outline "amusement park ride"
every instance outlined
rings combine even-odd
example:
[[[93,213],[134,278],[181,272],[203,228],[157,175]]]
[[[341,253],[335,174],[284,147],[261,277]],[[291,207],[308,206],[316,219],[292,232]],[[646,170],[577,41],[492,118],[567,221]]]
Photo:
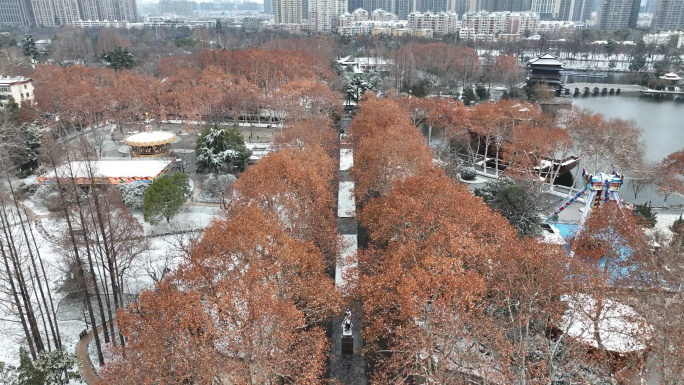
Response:
[[[597,174],[589,174],[583,168],[582,175],[584,183],[584,188],[571,197],[548,218],[547,222],[558,215],[586,192],[588,191],[589,195],[580,221],[580,228],[581,228],[591,209],[609,201],[614,200],[617,204],[621,206],[621,202],[617,193],[620,189],[624,181],[624,175],[617,174],[614,170],[612,174],[599,173]]]

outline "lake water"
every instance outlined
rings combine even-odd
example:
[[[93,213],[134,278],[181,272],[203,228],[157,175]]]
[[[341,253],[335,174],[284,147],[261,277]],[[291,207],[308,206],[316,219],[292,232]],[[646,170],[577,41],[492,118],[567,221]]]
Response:
[[[669,154],[684,148],[684,102],[665,99],[657,99],[631,94],[624,94],[619,96],[578,96],[573,99],[573,105],[578,107],[585,108],[609,118],[617,117],[634,120],[642,130],[645,147],[645,155],[647,160],[657,162]],[[662,195],[651,185],[640,193],[636,200],[631,193],[630,184],[627,180],[621,191],[620,195],[632,202],[643,203],[649,201],[654,205],[662,205],[664,201]],[[667,201],[668,206],[684,204],[684,198],[672,194]],[[576,181],[574,186],[579,187]]]
[[[643,131],[643,137],[645,144],[645,154],[648,161],[659,161],[669,154],[684,148],[684,103],[672,100],[662,100],[630,94],[625,94],[618,96],[578,96],[573,99],[573,105],[578,107],[585,108],[609,118],[617,117],[634,120]]]

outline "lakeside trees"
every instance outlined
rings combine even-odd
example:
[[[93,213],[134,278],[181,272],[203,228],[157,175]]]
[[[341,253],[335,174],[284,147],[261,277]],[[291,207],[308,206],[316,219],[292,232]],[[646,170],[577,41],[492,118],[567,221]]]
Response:
[[[590,318],[597,329],[616,302],[626,298],[615,292],[606,293],[611,274],[625,266],[642,269],[650,264],[643,232],[629,211],[626,218],[601,215],[601,209],[591,216],[585,235],[602,246],[586,249],[611,260],[603,266],[578,249],[576,258],[568,257],[560,246],[544,244],[534,237],[520,239],[507,221],[438,169],[428,168],[419,173],[398,174],[375,193],[358,195],[364,199],[359,211],[359,221],[368,237],[368,247],[360,253],[358,299],[364,303],[364,336],[367,358],[373,362],[373,379],[378,382],[409,383],[416,381],[460,383],[473,374],[481,380],[501,383],[571,381],[604,383],[615,374],[625,379],[631,368],[644,368],[639,353],[619,363],[614,360],[616,346],[600,344],[596,354],[583,339],[563,328],[577,322],[572,294],[589,295],[599,303],[597,313]],[[355,124],[370,121],[362,110],[377,111],[380,106],[392,106],[388,101],[368,99],[364,102],[352,125],[357,131],[354,167],[364,170],[363,179],[373,179],[372,170],[386,175],[388,164],[405,163],[403,153],[386,154],[382,159],[357,157],[356,152],[364,153],[363,141],[373,137],[373,129],[384,134],[388,124],[400,125],[403,118],[392,114],[376,114],[372,125]],[[641,328],[628,337],[647,345],[650,330]],[[392,148],[401,139],[386,135],[386,146]],[[631,273],[620,282],[644,282]],[[626,223],[617,235],[614,223]],[[430,153],[423,140],[419,151]],[[627,257],[621,251],[626,247],[632,251]],[[377,166],[367,169],[363,162]]]

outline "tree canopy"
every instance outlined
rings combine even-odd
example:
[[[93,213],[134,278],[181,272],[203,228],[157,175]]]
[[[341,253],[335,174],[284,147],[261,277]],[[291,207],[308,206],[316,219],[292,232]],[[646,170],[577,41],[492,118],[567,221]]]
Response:
[[[516,228],[520,236],[531,236],[538,235],[541,231],[541,227],[542,220],[537,202],[538,198],[531,191],[532,185],[525,186],[520,182],[516,183],[511,178],[503,177],[489,182],[484,186],[475,190],[475,195],[482,197],[485,202],[509,221],[512,226]]]
[[[172,175],[158,178],[149,186],[145,192],[143,203],[143,212],[145,221],[154,224],[159,223],[162,219],[166,219],[167,224],[173,216],[178,213],[183,204],[190,194],[189,179],[187,175],[183,173],[175,173]]]
[[[130,69],[135,61],[135,57],[129,52],[127,48],[122,47],[118,47],[110,51],[102,54],[102,59],[112,68],[116,70],[126,69]]]
[[[218,125],[215,125],[205,130],[197,140],[196,152],[198,169],[204,172],[233,172],[235,168],[244,169],[248,160],[251,155],[251,151],[245,146],[243,137],[241,133],[237,128],[233,127],[226,128]]]

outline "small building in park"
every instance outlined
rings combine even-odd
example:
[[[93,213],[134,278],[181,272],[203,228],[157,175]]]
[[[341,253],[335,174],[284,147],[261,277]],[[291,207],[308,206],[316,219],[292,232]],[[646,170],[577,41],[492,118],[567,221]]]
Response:
[[[564,88],[564,84],[561,78],[561,72],[565,67],[565,63],[561,62],[556,56],[547,53],[536,58],[532,59],[527,62],[527,78],[529,82],[535,85],[543,85],[554,91],[558,97]]]
[[[20,108],[23,101],[31,104],[34,99],[34,89],[32,79],[23,77],[12,77],[0,76],[0,110],[5,109],[9,103],[10,99],[13,99]]]
[[[124,142],[131,147],[130,153],[132,157],[147,158],[156,158],[168,156],[171,142],[172,144],[176,138],[174,133],[163,131],[148,131],[134,134],[125,138]]]
[[[55,184],[59,178],[67,184],[72,179],[79,185],[88,185],[93,184],[104,185],[108,184],[113,185],[131,183],[150,183],[166,174],[173,167],[173,161],[168,159],[105,159],[94,161],[72,161],[57,168],[56,173],[54,170],[38,178],[38,182],[42,185]]]

